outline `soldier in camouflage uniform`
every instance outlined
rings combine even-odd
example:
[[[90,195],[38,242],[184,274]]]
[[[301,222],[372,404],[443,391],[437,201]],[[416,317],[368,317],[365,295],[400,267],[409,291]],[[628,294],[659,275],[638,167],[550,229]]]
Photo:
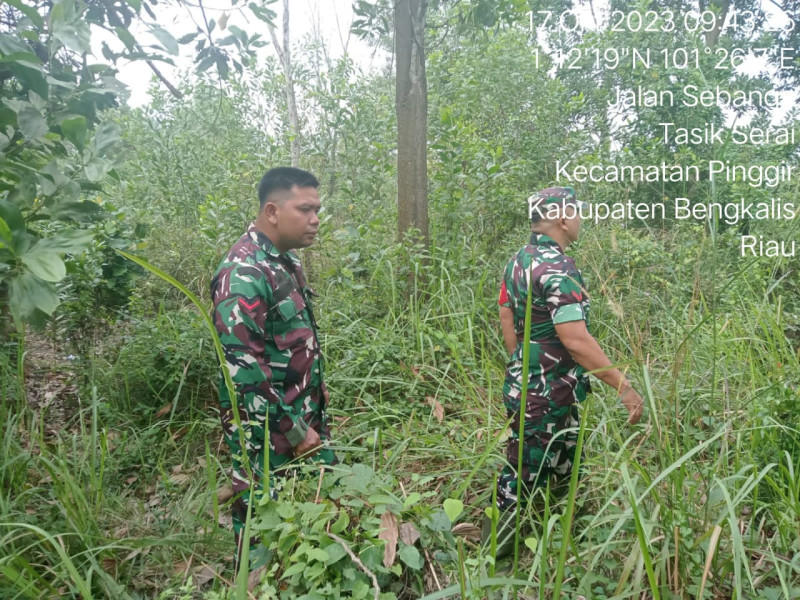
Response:
[[[283,167],[267,171],[259,185],[260,210],[256,220],[233,246],[219,266],[211,284],[214,323],[224,349],[226,366],[236,388],[239,419],[244,432],[245,448],[240,448],[240,433],[234,420],[233,403],[222,377],[219,386],[221,417],[224,436],[233,458],[233,523],[236,540],[237,563],[241,548],[251,483],[243,458],[246,451],[257,498],[263,485],[272,483],[263,480],[267,446],[270,478],[286,476],[288,466],[296,457],[316,455],[316,459],[329,464],[337,462],[333,451],[323,445],[331,437],[324,412],[329,397],[323,378],[322,358],[311,301],[313,292],[308,286],[299,259],[289,250],[309,246],[318,232],[320,204],[317,179],[306,171]]]
[[[527,295],[531,292],[531,317],[529,379],[524,427],[522,474],[523,489],[528,493],[535,487],[546,486],[549,478],[568,479],[574,458],[578,431],[564,431],[578,426],[577,404],[585,399],[589,389],[587,370],[605,369],[595,375],[616,390],[629,413],[629,423],[637,423],[642,413],[641,398],[618,369],[608,368],[612,364],[589,332],[589,298],[580,272],[572,259],[563,253],[567,246],[578,239],[580,224],[579,207],[572,187],[544,189],[529,198],[529,212],[532,222],[530,242],[519,251],[505,267],[499,302],[501,323],[505,342],[510,355],[503,389],[505,406],[512,423],[513,434],[507,445],[507,464],[497,481],[497,503],[500,510],[512,507],[517,500],[518,437],[521,400],[523,337]]]

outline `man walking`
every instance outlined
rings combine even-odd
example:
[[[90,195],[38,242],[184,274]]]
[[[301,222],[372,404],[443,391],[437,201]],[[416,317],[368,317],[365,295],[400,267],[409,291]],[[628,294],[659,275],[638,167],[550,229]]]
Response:
[[[299,259],[289,250],[311,246],[318,232],[320,203],[317,179],[307,171],[286,167],[269,170],[260,181],[258,192],[260,208],[257,218],[230,250],[220,265],[211,283],[211,295],[214,307],[212,316],[224,350],[227,369],[235,386],[236,399],[231,399],[223,377],[219,387],[221,415],[224,436],[233,456],[233,523],[236,542],[236,570],[244,541],[243,532],[250,502],[251,474],[257,498],[267,481],[263,481],[267,447],[270,478],[283,476],[293,458],[316,456],[328,465],[337,462],[334,453],[323,444],[331,438],[325,415],[328,393],[324,383],[321,352],[311,300],[312,292],[308,286]],[[233,409],[235,404],[242,430],[238,429]],[[243,432],[244,448],[240,444]]]
[[[549,479],[568,480],[574,458],[577,430],[564,431],[578,426],[577,403],[584,400],[589,389],[587,371],[595,371],[595,376],[615,390],[629,414],[628,423],[637,423],[642,416],[642,399],[618,369],[610,368],[611,362],[588,330],[589,300],[582,277],[573,260],[564,254],[564,250],[578,239],[581,221],[574,190],[566,186],[539,191],[529,198],[529,214],[532,221],[530,242],[511,259],[504,272],[499,300],[501,325],[505,343],[510,355],[503,389],[505,406],[512,423],[513,434],[507,445],[507,465],[497,481],[497,504],[500,511],[513,507],[517,500],[517,474],[522,378],[523,339],[527,295],[531,294],[531,316],[529,378],[524,426],[522,470],[522,489],[529,495],[533,488],[546,486]]]

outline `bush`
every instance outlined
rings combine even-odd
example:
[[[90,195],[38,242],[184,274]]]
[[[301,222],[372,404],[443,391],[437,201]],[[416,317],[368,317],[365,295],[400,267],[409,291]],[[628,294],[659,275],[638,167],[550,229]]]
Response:
[[[375,472],[366,465],[358,464],[351,466],[338,466],[324,476],[317,496],[317,478],[313,477],[287,481],[277,501],[267,498],[258,506],[252,527],[255,534],[261,536],[262,544],[255,552],[268,554],[269,583],[263,583],[260,589],[261,598],[339,598],[345,592],[352,598],[373,598],[374,581],[383,592],[379,597],[383,600],[392,600],[411,592],[416,595],[424,591],[422,572],[424,566],[423,551],[441,562],[454,563],[458,557],[450,519],[442,508],[434,508],[424,502],[422,493],[414,492],[402,498],[395,495],[400,488],[397,480],[389,474]]]

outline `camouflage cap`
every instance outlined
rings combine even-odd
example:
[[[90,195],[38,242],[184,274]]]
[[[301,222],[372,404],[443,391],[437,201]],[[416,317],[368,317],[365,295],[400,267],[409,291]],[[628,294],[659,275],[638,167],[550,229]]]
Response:
[[[572,203],[580,205],[585,203],[577,202],[574,188],[570,187],[551,187],[536,192],[528,198],[529,219],[536,220],[543,218],[546,213],[549,205],[555,205],[562,206],[567,203]]]

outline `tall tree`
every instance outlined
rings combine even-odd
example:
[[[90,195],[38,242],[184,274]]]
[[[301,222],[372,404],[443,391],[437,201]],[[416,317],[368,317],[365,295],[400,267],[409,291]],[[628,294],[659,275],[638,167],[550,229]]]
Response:
[[[427,179],[427,86],[425,70],[425,24],[427,4],[426,0],[396,0],[394,7],[395,49],[396,59],[396,107],[398,134],[397,176],[398,192],[398,230],[400,237],[411,228],[419,231],[420,241],[427,246],[429,233],[428,224]]]
[[[279,42],[275,28],[270,25],[269,29],[273,44],[283,67],[285,79],[285,90],[287,101],[287,107],[290,130],[290,142],[291,164],[294,168],[299,166],[300,146],[300,130],[292,70],[290,40],[289,17],[289,0],[283,0],[283,45]]]

